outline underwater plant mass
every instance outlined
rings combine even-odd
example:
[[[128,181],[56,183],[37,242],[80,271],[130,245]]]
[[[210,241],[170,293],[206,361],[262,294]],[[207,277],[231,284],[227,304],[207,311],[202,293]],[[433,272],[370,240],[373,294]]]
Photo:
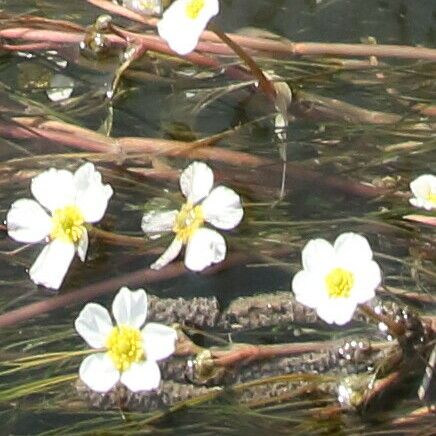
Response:
[[[435,424],[436,360],[436,134],[436,5],[430,0],[412,4],[397,0],[357,2],[350,0],[82,0],[72,3],[5,0],[0,8],[0,170],[2,223],[0,227],[0,435],[177,434],[202,435],[431,434]]]

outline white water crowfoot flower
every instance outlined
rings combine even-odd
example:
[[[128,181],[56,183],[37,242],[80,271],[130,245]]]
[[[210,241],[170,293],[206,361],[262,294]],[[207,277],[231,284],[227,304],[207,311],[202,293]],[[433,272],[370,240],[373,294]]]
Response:
[[[120,381],[130,390],[134,392],[158,389],[161,378],[160,370],[156,362],[166,358],[174,353],[177,333],[174,329],[157,323],[149,323],[142,327],[146,319],[147,313],[147,296],[143,289],[132,291],[123,286],[115,297],[112,306],[112,312],[116,322],[114,327],[109,313],[103,306],[93,303],[89,303],[84,307],[75,321],[75,329],[84,340],[98,352],[90,355],[82,361],[79,371],[80,378],[91,389],[98,392],[107,392]]]
[[[414,197],[410,199],[410,203],[414,206],[419,208],[423,208],[429,210],[436,209],[436,175],[425,174],[427,175],[422,175],[417,178],[410,183],[410,188],[414,196]]]
[[[163,13],[163,18],[159,21],[157,26],[159,34],[168,44],[172,50],[181,55],[185,55],[193,51],[197,45],[201,34],[212,17],[218,14],[219,10],[219,0],[175,0],[167,10]]]
[[[363,236],[351,232],[341,234],[332,245],[324,239],[314,239],[308,242],[302,252],[303,270],[298,272],[293,278],[292,287],[297,301],[311,308],[316,309],[318,316],[328,323],[342,325],[350,321],[358,304],[364,303],[375,297],[375,290],[381,281],[381,273],[378,265],[373,259],[373,254],[368,242]]]
[[[31,191],[36,201],[32,199],[19,199],[12,204],[7,214],[6,224],[9,236],[16,241],[28,243],[35,243],[46,239],[47,243],[29,271],[30,278],[37,284],[41,284],[48,288],[58,289],[61,285],[76,251],[81,260],[85,261],[88,245],[88,235],[85,224],[98,222],[102,219],[113,191],[111,187],[102,183],[101,176],[92,163],[84,163],[74,174],[67,170],[59,170],[52,168],[33,178],[31,184]]]
[[[220,262],[226,257],[226,244],[224,238],[214,230],[202,226],[207,222],[220,229],[229,230],[237,226],[243,218],[243,211],[239,195],[227,187],[219,186],[213,189],[214,177],[211,168],[203,162],[194,162],[182,172],[180,179],[181,190],[187,201],[179,211],[175,210],[166,212],[153,212],[145,214],[142,219],[142,230],[150,237],[158,237],[163,233],[171,231],[175,233],[175,238],[167,249],[156,262],[151,265],[151,269],[160,269],[176,258],[182,249],[186,244],[185,263],[186,267],[194,271],[200,271],[212,264]]]

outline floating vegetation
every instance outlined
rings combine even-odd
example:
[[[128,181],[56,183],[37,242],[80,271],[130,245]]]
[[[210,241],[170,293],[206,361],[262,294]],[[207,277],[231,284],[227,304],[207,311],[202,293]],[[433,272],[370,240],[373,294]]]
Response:
[[[401,2],[294,2],[235,1],[201,0],[88,0],[77,5],[48,1],[42,6],[26,0],[18,4],[8,0],[0,12],[0,142],[0,198],[4,224],[0,227],[0,433],[53,435],[120,434],[386,434],[430,433],[434,426],[436,338],[435,293],[435,60],[431,24],[423,37],[421,7],[431,17],[433,5],[404,7]],[[367,13],[363,26],[344,25],[344,17],[360,18]],[[269,29],[254,28],[258,16]],[[338,37],[325,38],[334,27]],[[331,23],[318,31],[316,23]]]

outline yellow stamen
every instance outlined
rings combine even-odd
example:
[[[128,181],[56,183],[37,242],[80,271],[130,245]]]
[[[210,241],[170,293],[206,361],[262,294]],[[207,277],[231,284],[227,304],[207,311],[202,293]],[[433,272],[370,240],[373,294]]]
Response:
[[[327,287],[327,291],[330,298],[347,298],[350,296],[351,290],[354,284],[354,274],[344,269],[340,268],[333,268],[330,272],[325,278],[325,282]]]
[[[106,341],[109,356],[110,356],[116,368],[121,372],[126,371],[131,365],[145,359],[145,351],[144,353],[142,338],[139,329],[124,325],[120,325],[113,328]]]
[[[426,200],[432,204],[432,205],[436,205],[436,193],[434,193],[431,191],[430,190],[426,196]]]
[[[71,205],[73,206],[68,206],[55,210],[52,217],[52,229],[50,233],[50,237],[52,240],[59,239],[65,242],[74,243],[79,241],[85,231],[83,214],[77,206]]]
[[[175,224],[174,222],[173,230],[176,234],[176,238],[186,244],[195,232],[204,222],[204,217],[201,205],[194,206],[188,202],[183,205],[176,217]]]
[[[204,7],[205,3],[205,0],[190,0],[187,4],[185,10],[187,17],[193,20],[197,19],[201,11]]]

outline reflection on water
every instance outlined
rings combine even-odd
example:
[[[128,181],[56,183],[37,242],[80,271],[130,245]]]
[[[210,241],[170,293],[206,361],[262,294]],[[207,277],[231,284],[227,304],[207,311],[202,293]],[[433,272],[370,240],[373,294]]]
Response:
[[[0,328],[0,429],[2,434],[83,434],[101,431],[119,434],[149,432],[259,434],[273,430],[276,434],[335,432],[351,427],[355,433],[388,432],[425,427],[431,421],[408,416],[414,409],[425,416],[424,402],[431,402],[432,379],[422,381],[434,334],[435,228],[422,222],[435,216],[409,205],[409,183],[421,174],[434,172],[435,63],[420,59],[316,56],[292,57],[265,52],[256,60],[269,75],[292,89],[288,128],[278,134],[274,105],[254,87],[250,75],[229,76],[223,69],[209,69],[152,51],[132,61],[135,51],[114,37],[112,23],[133,32],[145,32],[144,26],[116,16],[96,20],[103,10],[88,3],[25,2],[4,1],[1,29],[63,30],[69,40],[1,52],[0,104],[0,201],[3,217],[15,199],[28,198],[31,179],[51,166],[75,171],[84,161],[92,161],[115,191],[104,219],[92,235],[86,264],[75,260],[59,293],[34,285],[26,273],[41,247],[20,247],[1,229],[0,315],[40,301],[34,312],[21,312],[21,320]],[[435,2],[422,0],[416,4],[399,1],[294,1],[240,0],[223,2],[217,24],[227,31],[278,40],[435,46]],[[69,353],[85,349],[72,326],[85,301],[92,300],[109,307],[118,288],[125,284],[133,288],[144,287],[149,295],[148,319],[169,324],[184,324],[184,352],[160,365],[165,382],[157,395],[134,395],[120,386],[105,396],[97,395],[75,379],[82,356]],[[148,268],[169,244],[172,238],[145,239],[140,226],[144,212],[180,209],[183,201],[178,185],[179,171],[195,160],[207,161],[215,173],[216,182],[233,188],[243,199],[245,217],[238,228],[224,232],[228,248],[227,261],[201,274],[188,272],[178,260],[157,273]],[[367,237],[384,277],[375,301],[376,322],[366,312],[342,327],[323,324],[313,311],[297,303],[291,291],[292,278],[301,267],[301,250],[311,238],[333,240],[343,232],[357,232]],[[397,345],[388,324],[390,318],[402,326],[404,339]],[[20,40],[13,36],[7,44],[45,44],[50,38]],[[182,405],[183,409],[162,420],[159,411]],[[63,23],[18,18],[20,14],[59,20]],[[410,214],[422,214],[421,222],[402,219]],[[238,61],[235,57],[222,56],[222,66]],[[221,133],[207,144],[191,142]],[[257,353],[267,353],[262,361],[252,357]],[[342,414],[339,404],[351,411]],[[269,377],[269,384],[257,383]]]

